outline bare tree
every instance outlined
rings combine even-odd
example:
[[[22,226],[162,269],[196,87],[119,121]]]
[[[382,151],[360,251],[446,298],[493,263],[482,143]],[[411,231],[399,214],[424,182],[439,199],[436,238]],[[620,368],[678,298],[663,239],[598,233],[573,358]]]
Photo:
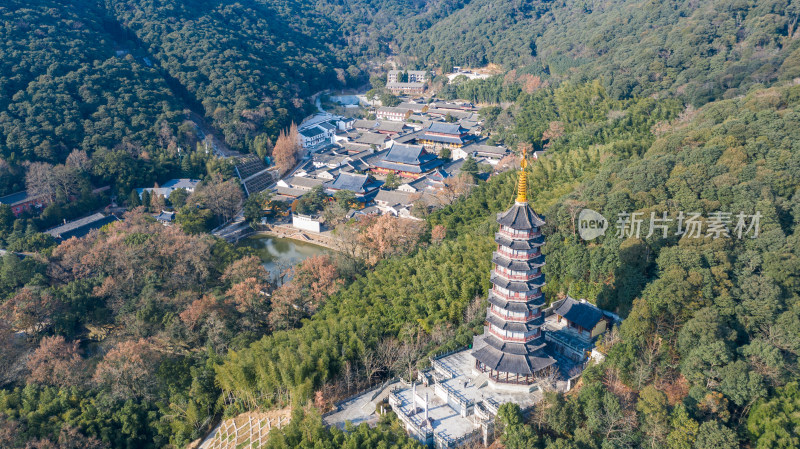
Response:
[[[376,349],[376,354],[379,362],[379,366],[383,369],[390,370],[399,364],[400,354],[399,344],[397,340],[393,338],[381,340]]]
[[[403,371],[404,376],[408,381],[413,380],[414,371],[416,367],[416,363],[419,357],[420,346],[415,339],[409,340],[407,339],[403,341],[399,347],[397,364]]]
[[[348,360],[346,360],[344,366],[344,375],[343,373],[344,380],[347,390],[348,396],[351,392],[354,383],[356,378],[356,374],[351,362]]]
[[[48,163],[34,162],[29,165],[26,175],[26,188],[30,197],[41,198],[49,202],[53,202],[56,197],[56,188],[52,165]]]
[[[34,162],[29,165],[26,177],[26,188],[30,197],[42,198],[48,202],[53,202],[60,197],[67,199],[74,195],[78,194],[80,190],[80,177],[76,169],[63,165],[54,166],[48,163]]]
[[[222,218],[226,222],[235,216],[241,206],[243,195],[239,182],[233,178],[226,181],[224,181],[221,175],[215,174],[198,189],[192,195],[189,199],[190,203],[199,204],[207,208],[217,216]]]
[[[465,323],[470,323],[480,316],[482,316],[485,314],[485,310],[482,297],[477,294],[469,304],[468,304],[466,309],[465,309],[463,318]]]
[[[411,325],[407,325],[403,333],[405,335],[398,349],[397,367],[403,370],[408,380],[413,380],[417,362],[422,354],[422,350],[430,338],[418,328]]]
[[[353,261],[361,259],[362,251],[361,252],[359,233],[360,235],[359,227],[343,224],[336,227],[335,232],[336,237],[335,245],[335,249],[346,258]]]
[[[91,167],[91,162],[85,150],[73,150],[68,156],[66,160],[66,165],[77,170],[81,172],[87,172]]]
[[[533,374],[534,378],[537,384],[538,384],[542,391],[546,392],[551,391],[555,391],[558,378],[559,378],[559,371],[557,366],[552,365],[544,369],[538,371]]]
[[[364,376],[368,384],[371,383],[372,378],[381,370],[381,361],[377,351],[370,348],[365,348],[360,355],[360,359],[361,363],[364,367]]]
[[[472,178],[468,173],[460,173],[459,175],[445,179],[443,187],[438,190],[435,196],[442,205],[447,205],[451,204],[460,197],[469,193],[469,192],[474,186]]]
[[[576,229],[575,222],[578,214],[582,209],[586,207],[586,202],[581,201],[574,199],[568,199],[564,202],[567,212],[569,213],[571,221],[572,234],[575,235]]]

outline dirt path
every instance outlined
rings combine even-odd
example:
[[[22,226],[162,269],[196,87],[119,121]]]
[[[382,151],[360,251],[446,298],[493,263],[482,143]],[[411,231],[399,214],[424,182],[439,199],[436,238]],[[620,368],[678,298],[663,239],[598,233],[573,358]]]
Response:
[[[231,149],[220,136],[218,136],[217,131],[207,124],[204,118],[197,112],[192,109],[186,117],[193,122],[197,128],[198,132],[198,137],[202,140],[207,137],[215,154],[220,157],[240,157],[244,155]]]

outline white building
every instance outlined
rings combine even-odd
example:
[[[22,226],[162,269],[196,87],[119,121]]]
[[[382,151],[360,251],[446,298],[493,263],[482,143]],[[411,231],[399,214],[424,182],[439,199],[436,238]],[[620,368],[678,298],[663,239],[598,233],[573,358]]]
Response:
[[[300,142],[303,147],[307,149],[313,147],[330,139],[330,133],[325,128],[315,125],[310,127],[299,130]]]
[[[404,121],[412,114],[412,110],[407,108],[393,107],[379,107],[376,112],[376,116],[378,120],[400,121]]]
[[[140,198],[145,191],[149,192],[151,195],[156,194],[168,199],[172,192],[178,189],[185,189],[187,192],[192,193],[200,182],[200,180],[184,178],[174,179],[165,182],[161,187],[147,188],[137,188],[136,191]]]
[[[306,231],[319,233],[321,230],[320,223],[319,219],[309,216],[297,214],[292,214],[292,226],[298,229]]]
[[[396,70],[389,70],[387,77],[387,83],[398,83],[402,82],[413,83],[425,83],[427,80],[427,71],[413,70],[408,71]],[[404,81],[401,75],[405,73],[407,77]]]

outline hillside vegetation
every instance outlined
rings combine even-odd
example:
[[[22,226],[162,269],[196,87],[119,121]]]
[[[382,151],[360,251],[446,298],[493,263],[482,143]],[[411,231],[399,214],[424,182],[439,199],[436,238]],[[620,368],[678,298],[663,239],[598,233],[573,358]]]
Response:
[[[798,76],[800,72],[798,17],[800,8],[789,0],[719,0],[700,2],[675,1],[621,0],[548,2],[535,0],[500,2],[489,0],[474,0],[461,3],[441,20],[427,21],[423,18],[451,9],[450,2],[433,1],[418,15],[399,20],[401,32],[390,33],[400,54],[413,56],[417,64],[441,67],[447,70],[454,65],[477,66],[493,63],[554,80],[570,79],[576,81],[602,80],[609,95],[616,97],[655,95],[679,96],[696,106],[715,99],[728,98],[746,92],[750,86]]]
[[[270,434],[266,447],[416,447],[389,415],[374,430],[363,426],[348,432],[323,427],[319,413],[335,401],[396,375],[410,377],[429,355],[466,345],[482,327],[496,214],[513,202],[515,173],[498,174],[416,225],[402,227],[378,218],[336,229],[348,244],[338,256],[314,258],[296,267],[291,283],[273,282],[257,259],[191,227],[163,227],[140,209],[86,238],[56,245],[35,230],[62,217],[57,208],[90,200],[91,186],[108,185],[123,199],[133,188],[176,176],[213,176],[200,190],[230,186],[230,167],[204,152],[186,112],[193,111],[220,130],[233,149],[268,154],[275,134],[313,109],[308,96],[325,87],[359,84],[370,58],[392,54],[403,65],[433,68],[499,63],[505,74],[446,87],[442,95],[488,104],[481,112],[493,141],[547,152],[531,166],[532,205],[546,217],[546,298],[585,297],[626,318],[602,343],[607,361],[586,371],[576,393],[548,396],[527,423],[504,410],[502,443],[508,448],[786,448],[798,446],[797,392],[800,315],[800,196],[800,52],[797,5],[784,1],[649,2],[628,0],[587,2],[397,1],[116,1],[11,0],[0,6],[0,195],[24,188],[26,172],[41,170],[60,181],[53,211],[15,220],[7,208],[0,208],[0,236],[6,246],[38,253],[24,259],[10,253],[0,258],[0,447],[180,447],[204,435],[220,417],[254,409],[293,406],[292,424]],[[718,212],[761,216],[759,234],[723,238],[676,236],[677,222],[670,222],[668,235],[647,232],[651,213],[675,218],[681,211],[709,217]],[[587,243],[578,237],[574,217],[584,206],[600,212],[612,223],[606,235]],[[639,237],[616,236],[618,214],[637,212],[645,219]],[[194,198],[183,208],[202,222]],[[373,245],[362,254],[355,245]]]

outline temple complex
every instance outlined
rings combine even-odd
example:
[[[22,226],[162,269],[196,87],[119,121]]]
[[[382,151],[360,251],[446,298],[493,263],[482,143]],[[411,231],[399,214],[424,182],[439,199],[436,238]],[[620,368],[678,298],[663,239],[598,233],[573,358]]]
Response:
[[[545,242],[541,230],[545,220],[528,203],[527,162],[524,158],[517,182],[517,197],[511,209],[497,215],[499,228],[495,236],[496,250],[492,255],[491,286],[483,334],[474,337],[472,346],[432,357],[430,368],[419,372],[415,380],[409,383],[399,379],[381,389],[366,392],[347,401],[323,418],[327,424],[346,428],[346,423],[375,422],[377,417],[373,410],[378,409],[381,414],[390,407],[408,433],[423,444],[437,449],[452,448],[478,444],[489,445],[495,438],[494,422],[502,403],[515,403],[526,413],[533,409],[548,390],[569,391],[588,363],[602,360],[604,356],[595,347],[597,341],[607,329],[621,321],[618,316],[598,308],[584,299],[577,300],[568,296],[554,301],[547,307],[542,287],[546,284],[542,269],[546,260],[541,250]]]

